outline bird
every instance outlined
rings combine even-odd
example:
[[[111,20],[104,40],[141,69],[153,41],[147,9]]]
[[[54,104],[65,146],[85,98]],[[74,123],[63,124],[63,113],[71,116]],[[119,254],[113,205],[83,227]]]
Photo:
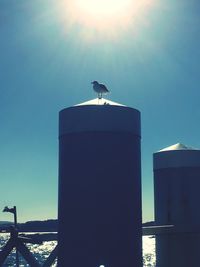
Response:
[[[105,94],[109,93],[109,91],[105,85],[97,82],[98,81],[94,81],[90,83],[93,84],[93,90],[98,94],[98,98],[101,99],[103,94]]]

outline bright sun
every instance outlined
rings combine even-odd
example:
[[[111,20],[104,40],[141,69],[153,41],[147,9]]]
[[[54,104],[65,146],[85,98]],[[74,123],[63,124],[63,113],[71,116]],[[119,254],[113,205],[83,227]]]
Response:
[[[135,20],[142,15],[143,12],[157,0],[62,0],[62,13],[71,24],[79,25],[83,28],[88,31],[94,30],[100,32],[109,34],[115,32],[115,34],[121,30],[125,29],[132,24],[133,25]]]
[[[102,16],[103,18],[113,16],[117,16],[122,13],[128,10],[131,6],[131,0],[84,0],[74,0],[74,7],[78,10],[82,12],[85,12],[85,15],[91,16],[93,17]]]

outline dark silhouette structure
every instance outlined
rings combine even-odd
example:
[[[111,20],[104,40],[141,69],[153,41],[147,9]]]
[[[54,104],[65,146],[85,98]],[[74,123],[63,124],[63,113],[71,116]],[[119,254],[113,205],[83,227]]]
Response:
[[[5,206],[3,210],[3,212],[8,212],[13,214],[14,216],[14,227],[17,233],[17,210],[16,206],[13,206],[13,208],[9,208],[8,206]],[[19,257],[17,247],[16,248],[16,267],[19,267]]]
[[[26,236],[20,236],[15,228],[16,227],[11,227],[10,230],[10,238],[1,250],[0,253],[0,266],[4,266],[6,259],[14,248],[18,251],[19,251],[22,257],[26,260],[30,267],[51,267],[54,262],[57,256],[57,246],[55,247],[49,256],[42,265],[38,263],[38,262],[32,253],[25,244],[27,243],[32,244],[42,244],[43,241],[48,241],[46,240],[41,240],[44,238],[37,239]],[[19,258],[18,261],[15,266],[19,266]]]
[[[182,144],[179,143],[154,153],[154,183],[155,217],[155,223],[158,225],[173,225],[171,231],[156,236],[156,246],[157,266],[168,267],[178,267],[199,266],[199,249],[200,241],[199,236],[200,214],[199,208],[200,196],[199,192],[200,182],[200,150],[193,149]]]
[[[56,240],[57,236],[54,235],[56,234],[36,235],[22,235],[24,234],[19,235],[18,229],[17,216],[17,210],[16,206],[13,206],[13,208],[9,208],[6,206],[3,210],[3,212],[8,212],[13,214],[14,216],[14,226],[9,226],[10,237],[9,239],[0,251],[0,266],[4,266],[6,259],[12,251],[14,247],[16,250],[16,261],[15,263],[16,267],[20,266],[18,251],[21,254],[30,266],[31,267],[37,267],[41,266],[37,261],[33,255],[25,244],[27,243],[34,244],[40,244],[44,241]],[[57,246],[56,246],[42,265],[44,267],[48,267],[52,266],[52,265],[55,260],[57,256]]]
[[[140,143],[140,114],[137,110],[123,106],[107,105],[85,105],[66,108],[60,112],[59,131],[59,183],[58,246],[58,267],[66,266],[75,267],[85,266],[90,267],[98,267],[102,265],[106,267],[142,267],[142,261],[141,189]]]

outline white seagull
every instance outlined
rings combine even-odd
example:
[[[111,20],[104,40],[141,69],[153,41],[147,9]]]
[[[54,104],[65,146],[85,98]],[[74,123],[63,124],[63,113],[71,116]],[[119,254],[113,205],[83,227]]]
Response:
[[[93,85],[93,90],[98,94],[98,98],[101,99],[103,94],[105,94],[109,93],[109,91],[105,85],[103,84],[98,83],[97,81],[94,81],[90,83],[94,84]]]

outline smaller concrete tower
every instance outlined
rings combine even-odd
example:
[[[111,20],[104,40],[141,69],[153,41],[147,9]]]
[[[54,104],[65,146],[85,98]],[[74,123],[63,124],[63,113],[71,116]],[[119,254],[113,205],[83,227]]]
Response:
[[[156,240],[157,252],[157,267],[178,267],[199,266],[199,255],[200,239],[197,233],[200,225],[200,211],[199,207],[200,199],[200,151],[186,146],[179,143],[161,150],[153,155],[154,175],[154,186],[155,208],[155,220],[157,225],[174,225],[175,232],[169,234],[157,236]]]

